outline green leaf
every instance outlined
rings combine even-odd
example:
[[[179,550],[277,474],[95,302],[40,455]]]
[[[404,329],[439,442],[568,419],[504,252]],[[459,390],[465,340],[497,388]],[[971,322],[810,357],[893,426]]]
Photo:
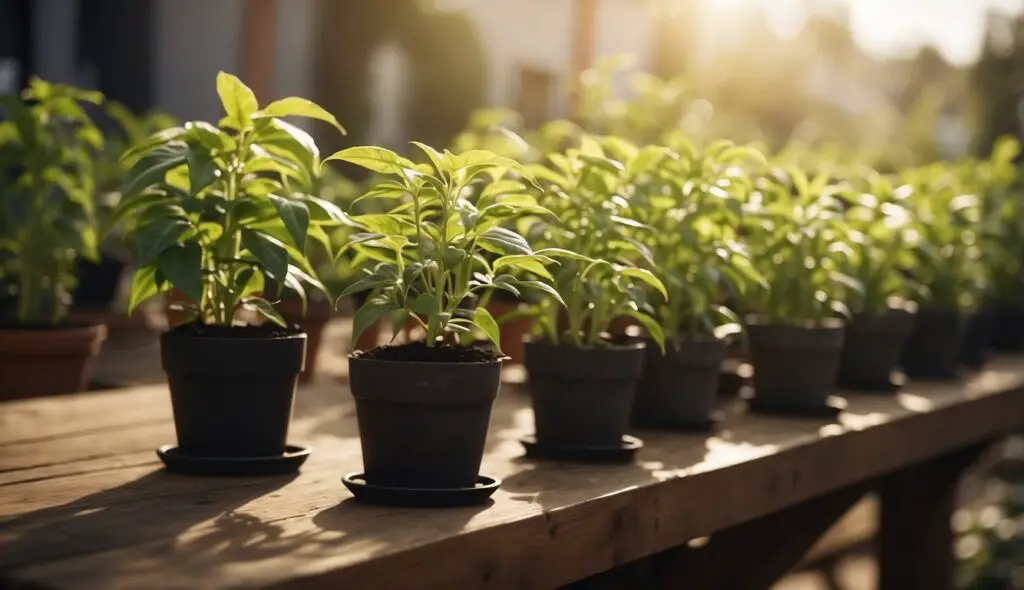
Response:
[[[288,270],[288,263],[289,259],[287,251],[283,245],[276,239],[260,232],[245,228],[242,233],[242,243],[252,254],[275,280],[279,288],[284,283]]]
[[[497,347],[499,352],[502,352],[500,348],[500,328],[495,320],[488,310],[483,307],[477,307],[474,313],[473,324],[480,328],[493,343]]]
[[[253,113],[252,118],[268,118],[294,116],[314,119],[329,123],[345,136],[346,132],[334,115],[330,113],[314,102],[300,97],[287,97],[272,102],[262,109]]]
[[[277,210],[280,217],[292,238],[296,247],[301,250],[305,247],[306,236],[310,220],[310,214],[307,205],[303,202],[274,195],[268,195]]]
[[[370,274],[362,277],[351,284],[343,290],[339,297],[339,299],[353,294],[397,283],[400,277],[393,275]]]
[[[235,76],[222,71],[217,74],[216,85],[217,91],[226,115],[219,124],[238,130],[248,129],[252,124],[251,117],[259,108],[257,100],[252,90]]]
[[[448,162],[445,160],[443,155],[430,146],[417,141],[410,142],[428,156],[438,176],[445,174],[451,174],[452,170]]]
[[[528,242],[520,235],[510,230],[500,227],[494,227],[489,229],[478,237],[478,244],[483,248],[489,251],[500,254],[510,254],[529,255],[533,253]]]
[[[553,258],[561,258],[589,262],[593,262],[592,258],[561,248],[545,248],[535,251],[535,254],[540,255],[544,255]]]
[[[146,266],[156,261],[160,254],[172,245],[176,243],[181,235],[190,228],[189,224],[183,220],[174,218],[158,217],[152,222],[145,226],[136,234],[137,254],[137,265]]]
[[[380,319],[388,315],[397,308],[390,300],[380,299],[371,299],[361,306],[355,314],[353,318],[353,323],[351,341],[357,342],[361,334]]]
[[[659,164],[664,158],[671,157],[672,153],[669,149],[662,146],[644,146],[629,162],[626,169],[630,178],[634,178],[648,171]]]
[[[547,294],[564,307],[565,303],[563,299],[557,290],[549,284],[539,281],[534,281],[517,281],[515,284],[520,287],[524,287],[538,290]]]
[[[323,161],[338,160],[345,161],[379,173],[401,175],[403,169],[415,169],[414,163],[390,150],[384,148],[372,146],[355,146],[336,152]]]
[[[262,315],[279,326],[287,328],[287,324],[281,315],[271,303],[262,298],[256,297],[251,297],[241,302],[245,305],[253,308]]]
[[[664,333],[661,327],[655,319],[648,315],[634,310],[628,310],[627,315],[637,320],[647,331],[649,335],[659,346],[663,353],[665,350],[664,341],[665,343]]]
[[[501,269],[507,267],[518,268],[530,272],[548,280],[553,282],[554,278],[545,267],[544,263],[555,263],[552,259],[535,253],[532,255],[510,255],[501,257],[494,261],[493,265],[493,269],[496,274]]]
[[[125,177],[121,191],[123,197],[130,197],[140,192],[155,183],[162,181],[168,171],[185,163],[189,151],[186,143],[174,141],[159,146],[138,160]]]
[[[428,316],[437,312],[437,299],[434,294],[428,293],[423,293],[418,296],[409,307],[410,311],[419,315]]]
[[[195,149],[189,149],[186,157],[188,165],[189,177],[189,195],[196,196],[199,192],[213,184],[217,177],[218,170],[214,161],[209,152]]]
[[[312,219],[319,221],[336,221],[340,222],[346,220],[346,215],[338,206],[331,202],[318,197],[308,196],[305,199],[309,208]]]
[[[156,281],[156,276],[158,270],[156,264],[153,264],[141,267],[134,273],[129,293],[129,305],[128,310],[129,314],[141,303],[157,295],[162,292],[171,289],[169,284],[158,285]]]
[[[197,302],[202,299],[203,287],[202,249],[197,242],[189,242],[181,245],[175,245],[163,251],[157,261],[157,266],[162,274],[176,287],[192,300]]]
[[[156,146],[175,140],[186,134],[187,127],[172,127],[158,132],[152,135],[141,143],[130,148],[120,155],[119,162],[126,162],[130,161],[140,154],[151,150]]]
[[[618,272],[623,276],[637,279],[642,281],[654,288],[661,293],[664,299],[668,301],[668,295],[664,285],[653,273],[647,270],[633,267],[621,268]]]

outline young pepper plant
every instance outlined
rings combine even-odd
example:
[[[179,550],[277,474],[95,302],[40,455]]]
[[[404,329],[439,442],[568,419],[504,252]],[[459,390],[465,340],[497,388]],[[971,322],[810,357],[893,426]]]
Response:
[[[556,264],[556,257],[573,257],[574,253],[557,250],[534,250],[523,236],[501,225],[505,222],[527,214],[552,216],[525,191],[524,181],[534,183],[533,177],[515,161],[481,149],[461,153],[439,152],[424,144],[413,142],[430,163],[419,165],[391,151],[377,147],[350,147],[331,156],[326,160],[342,160],[391,177],[375,185],[359,199],[390,200],[396,204],[385,214],[351,215],[348,222],[363,231],[352,236],[339,255],[351,247],[377,263],[364,271],[365,275],[347,288],[340,296],[370,291],[367,301],[357,312],[353,321],[353,338],[379,319],[390,317],[396,335],[411,317],[425,329],[427,347],[459,345],[476,326],[496,345],[500,347],[498,324],[483,306],[467,307],[475,297],[497,288],[518,295],[521,289],[538,290],[561,302],[547,267]],[[511,273],[520,268],[539,276],[537,281],[518,278]],[[478,195],[473,203],[467,196]]]
[[[843,272],[846,260],[850,255],[849,228],[843,217],[842,203],[837,195],[846,188],[832,183],[826,172],[809,179],[801,169],[791,166],[784,168],[775,168],[768,174],[757,179],[756,189],[745,204],[744,230],[754,266],[770,288],[752,291],[748,296],[755,310],[774,323],[798,326],[818,325],[836,314],[851,315],[841,296],[849,290],[860,291],[861,287],[857,280]]]
[[[753,148],[720,141],[700,149],[680,134],[670,142],[674,150],[645,169],[639,169],[634,181],[636,191],[632,199],[634,216],[650,229],[638,230],[639,240],[649,249],[656,271],[668,290],[668,301],[656,309],[667,339],[678,347],[685,341],[728,337],[740,332],[741,321],[733,310],[723,304],[731,294],[741,298],[750,289],[766,288],[764,280],[753,267],[750,257],[737,232],[743,216],[742,207],[754,185],[747,168],[753,165],[759,167],[766,163],[764,155]]]
[[[546,163],[529,167],[543,185],[539,203],[557,215],[557,219],[531,218],[523,220],[527,235],[551,249],[575,253],[563,262],[555,278],[555,286],[565,304],[565,322],[560,321],[561,310],[547,301],[541,302],[535,315],[538,326],[545,338],[554,343],[589,348],[607,345],[605,337],[612,321],[626,315],[639,322],[662,348],[664,344],[663,331],[655,318],[644,287],[653,288],[663,300],[668,297],[665,287],[651,270],[637,266],[637,262],[654,267],[654,262],[647,248],[635,238],[635,232],[646,227],[629,216],[630,200],[634,192],[633,179],[666,154],[662,149],[654,147],[638,151],[625,163],[608,156],[604,147],[594,137],[582,136],[579,148],[547,154]]]
[[[254,309],[282,327],[285,322],[270,303],[259,295],[268,287],[279,293],[284,284],[305,300],[305,285],[324,290],[304,252],[308,237],[329,247],[329,238],[322,226],[340,223],[344,216],[339,207],[310,193],[319,170],[319,153],[310,135],[279,118],[293,116],[323,120],[344,133],[335,117],[307,99],[292,97],[272,102],[261,109],[252,91],[234,76],[221,72],[217,78],[217,90],[226,114],[216,126],[199,120],[162,131],[124,154],[123,158],[139,158],[123,182],[121,201],[111,216],[111,226],[128,219],[128,237],[136,244],[138,268],[131,287],[130,308],[174,285],[191,300],[187,317],[208,324],[230,325],[239,306]]]
[[[857,280],[859,288],[848,289],[843,299],[851,313],[872,316],[882,316],[893,306],[899,306],[922,288],[902,271],[913,257],[906,247],[913,220],[906,204],[909,191],[895,187],[890,179],[870,169],[854,179],[854,190],[850,192],[845,216],[850,229],[849,236],[850,256],[843,261],[843,272]]]
[[[4,180],[0,193],[0,279],[15,284],[17,298],[16,311],[18,322],[26,324],[58,324],[65,318],[74,282],[75,261],[79,256],[98,261],[97,238],[93,194],[95,190],[94,167],[96,156],[103,146],[103,138],[83,106],[102,104],[103,95],[33,78],[21,96],[7,95],[0,99],[8,120],[0,122],[0,175]]]

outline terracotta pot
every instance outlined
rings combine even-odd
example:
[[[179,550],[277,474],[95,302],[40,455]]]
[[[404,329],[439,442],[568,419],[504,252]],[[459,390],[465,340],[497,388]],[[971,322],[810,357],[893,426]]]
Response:
[[[302,314],[301,300],[290,299],[283,299],[274,305],[289,325],[298,325],[307,337],[306,352],[304,365],[299,377],[299,382],[308,382],[313,376],[316,370],[318,355],[322,340],[324,328],[333,315],[333,310],[329,302],[320,300],[309,301],[307,307],[305,316]]]
[[[122,349],[139,348],[153,344],[157,341],[159,332],[166,328],[160,320],[141,306],[130,315],[122,312],[90,309],[73,310],[70,317],[76,323],[87,325],[102,324],[107,327],[107,338],[104,346],[110,348]]]
[[[524,357],[524,339],[532,329],[532,319],[527,317],[520,317],[501,324],[500,318],[518,310],[520,303],[511,301],[493,300],[486,305],[488,310],[495,319],[499,321],[500,331],[500,346],[504,354],[510,358],[506,362],[522,364]]]
[[[92,367],[93,361],[107,335],[107,328],[101,325],[60,328],[0,328],[0,399],[13,399],[61,394],[86,390]]]

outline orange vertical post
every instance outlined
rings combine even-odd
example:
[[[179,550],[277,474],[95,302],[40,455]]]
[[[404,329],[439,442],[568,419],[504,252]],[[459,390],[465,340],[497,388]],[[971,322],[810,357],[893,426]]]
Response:
[[[598,4],[599,0],[574,0],[573,9],[571,63],[571,71],[574,87],[581,73],[592,66],[595,51]],[[577,105],[579,98],[578,92],[574,90],[571,97],[572,110],[574,114],[578,112]]]
[[[261,102],[268,100],[272,91],[276,37],[275,25],[277,4],[276,0],[245,0],[243,4],[244,8],[241,46],[240,75],[243,81],[250,87]]]

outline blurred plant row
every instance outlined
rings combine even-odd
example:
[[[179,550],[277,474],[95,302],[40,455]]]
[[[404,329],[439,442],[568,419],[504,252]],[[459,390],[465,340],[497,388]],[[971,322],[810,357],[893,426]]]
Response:
[[[348,213],[322,216],[326,224],[299,244],[311,261],[304,274],[335,296],[373,289],[373,303],[362,311],[377,318],[405,309],[391,318],[400,327],[440,291],[444,296],[428,305],[453,317],[427,330],[435,337],[468,332],[455,321],[467,298],[517,300],[530,305],[514,317],[533,316],[537,333],[580,346],[599,346],[615,319],[632,317],[660,340],[662,331],[670,341],[737,333],[740,314],[763,314],[776,322],[799,325],[838,315],[881,313],[896,300],[912,300],[923,306],[967,310],[985,303],[1019,305],[1024,295],[1024,223],[1020,211],[1016,141],[1001,140],[988,159],[937,163],[885,175],[860,165],[834,162],[827,154],[791,149],[775,154],[721,140],[708,141],[639,117],[656,110],[651,97],[672,101],[673,94],[660,87],[616,108],[593,107],[583,122],[555,121],[527,133],[516,128],[514,112],[480,110],[447,152],[419,145],[418,163],[383,148],[350,148],[339,156],[376,172],[357,184],[312,160],[300,189]],[[21,98],[4,97],[8,120],[0,124],[0,162],[6,179],[0,228],[0,278],[20,323],[60,323],[72,301],[78,258],[125,257],[130,252],[142,267],[154,262],[149,242],[133,243],[115,230],[100,246],[99,228],[113,225],[123,179],[138,162],[141,146],[172,121],[160,114],[135,117],[114,102],[102,106],[120,129],[102,135],[90,117],[102,96],[35,80]],[[413,242],[422,246],[413,263],[425,265],[435,258],[462,274],[423,291],[393,271]],[[446,236],[439,240],[416,240],[417,231],[440,232],[432,215],[445,201]],[[439,252],[422,249],[436,242]]]

